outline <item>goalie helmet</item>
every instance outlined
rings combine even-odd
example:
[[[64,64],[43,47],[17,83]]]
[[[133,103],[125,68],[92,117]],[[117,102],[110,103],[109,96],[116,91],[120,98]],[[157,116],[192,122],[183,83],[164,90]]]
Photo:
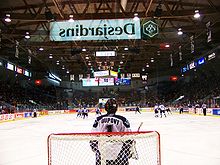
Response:
[[[109,115],[110,114],[113,113],[113,114],[116,113],[118,106],[118,105],[115,99],[110,99],[106,102],[105,107],[105,109]]]

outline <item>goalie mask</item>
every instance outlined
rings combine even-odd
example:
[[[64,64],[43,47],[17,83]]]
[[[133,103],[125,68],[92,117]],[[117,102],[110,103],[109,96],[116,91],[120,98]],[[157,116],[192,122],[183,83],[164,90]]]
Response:
[[[116,113],[118,106],[116,100],[112,99],[110,99],[106,102],[105,106],[105,110],[106,110],[108,114],[112,114]]]

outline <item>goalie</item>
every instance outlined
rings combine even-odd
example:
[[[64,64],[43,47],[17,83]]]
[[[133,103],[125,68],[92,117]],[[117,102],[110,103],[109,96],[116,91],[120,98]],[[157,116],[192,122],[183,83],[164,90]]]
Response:
[[[135,147],[135,141],[130,139],[123,140],[119,138],[116,140],[111,140],[113,139],[102,141],[96,140],[92,140],[90,141],[90,145],[92,149],[93,152],[95,152],[96,158],[96,165],[129,165],[129,161],[127,161],[131,158],[137,159],[137,155]],[[93,132],[129,132],[131,131],[130,126],[130,124],[126,118],[122,116],[118,115],[115,114],[117,110],[118,106],[116,100],[112,99],[110,99],[106,102],[105,107],[106,112],[107,110],[107,114],[97,117],[93,125],[92,133]]]

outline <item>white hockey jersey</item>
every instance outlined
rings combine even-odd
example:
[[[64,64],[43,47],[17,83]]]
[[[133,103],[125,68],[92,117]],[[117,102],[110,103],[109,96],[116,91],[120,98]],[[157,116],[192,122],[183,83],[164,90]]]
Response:
[[[113,114],[107,114],[100,116],[96,118],[95,123],[94,121],[92,132],[129,132],[131,131],[130,127],[130,123],[129,122],[125,117],[119,115]]]
[[[128,164],[128,160],[131,155],[133,156],[134,152],[131,151],[134,144],[133,140],[132,139],[124,141],[123,139],[113,140],[106,139],[106,141],[94,141],[90,144],[94,152],[96,152],[96,164],[109,164],[105,162],[112,161],[111,164],[116,164],[120,162],[122,164]],[[130,124],[126,118],[122,116],[113,114],[106,114],[96,118],[95,123],[94,121],[92,132],[130,132],[131,130],[130,128]]]
[[[159,106],[159,107],[161,110],[165,110],[166,109],[164,105],[162,104],[160,105]]]

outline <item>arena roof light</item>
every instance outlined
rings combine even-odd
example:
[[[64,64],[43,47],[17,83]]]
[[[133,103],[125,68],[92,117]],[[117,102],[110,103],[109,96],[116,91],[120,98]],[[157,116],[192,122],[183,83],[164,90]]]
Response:
[[[137,21],[141,18],[138,17],[138,13],[135,13],[134,16],[133,20],[136,21]]]
[[[42,51],[45,49],[42,47],[40,47],[39,50]]]
[[[73,14],[69,15],[69,19],[68,22],[74,22],[73,15],[71,15]]]
[[[194,18],[198,19],[199,17],[200,19],[200,15],[199,10],[195,10]]]
[[[9,22],[7,23],[11,22],[10,14],[6,14],[6,16],[4,20],[6,21],[4,22]]]
[[[25,37],[26,39],[30,39],[30,35],[29,32],[26,32]]]
[[[177,33],[178,35],[182,35],[183,33],[181,28],[179,28]]]

